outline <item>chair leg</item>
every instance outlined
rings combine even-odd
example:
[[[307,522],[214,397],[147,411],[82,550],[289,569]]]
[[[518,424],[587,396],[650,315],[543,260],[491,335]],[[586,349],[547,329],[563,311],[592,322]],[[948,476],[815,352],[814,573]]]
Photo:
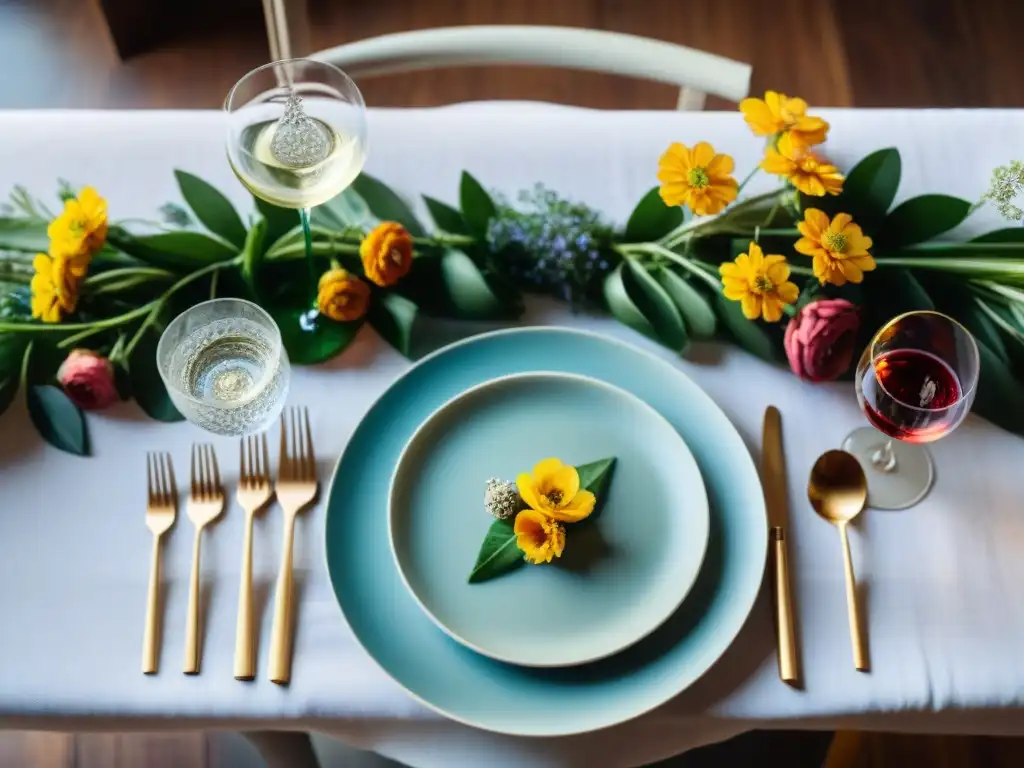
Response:
[[[684,86],[680,89],[677,107],[679,111],[700,111],[704,109],[706,99],[706,95],[704,92]]]
[[[319,762],[313,749],[309,734],[301,732],[269,731],[248,731],[241,734],[258,749],[268,768],[320,768]]]
[[[306,56],[311,52],[310,24],[307,0],[263,0],[264,11],[271,60],[278,60]]]

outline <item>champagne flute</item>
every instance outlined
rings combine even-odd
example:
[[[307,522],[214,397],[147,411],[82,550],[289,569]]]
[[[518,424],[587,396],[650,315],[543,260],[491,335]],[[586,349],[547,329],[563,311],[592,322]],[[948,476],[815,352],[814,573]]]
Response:
[[[320,362],[336,351],[332,339],[323,331],[329,320],[320,317],[316,303],[318,270],[313,253],[309,210],[333,198],[350,185],[362,170],[367,152],[367,132],[364,101],[358,88],[342,70],[325,62],[308,59],[289,59],[260,66],[240,79],[229,92],[224,107],[228,117],[227,157],[237,177],[256,197],[274,205],[298,210],[305,243],[308,279],[300,306],[278,313],[285,345],[294,363]]]
[[[215,434],[236,436],[264,430],[278,418],[288,393],[290,368],[280,332],[273,319],[257,305],[244,300],[223,298],[197,304],[175,318],[161,336],[156,350],[157,367],[173,403],[189,421]]]
[[[881,509],[903,509],[914,505],[926,495],[934,479],[934,465],[929,452],[922,444],[940,439],[958,426],[968,413],[974,398],[981,363],[975,339],[959,322],[941,313],[930,311],[905,313],[891,320],[879,330],[862,355],[856,372],[856,390],[859,403],[872,426],[857,429],[846,438],[842,448],[859,458],[868,478],[868,505]]]

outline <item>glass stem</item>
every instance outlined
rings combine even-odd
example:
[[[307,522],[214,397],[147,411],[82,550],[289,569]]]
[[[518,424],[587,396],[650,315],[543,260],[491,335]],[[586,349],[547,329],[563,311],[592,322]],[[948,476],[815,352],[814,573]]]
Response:
[[[883,446],[873,453],[871,459],[874,466],[879,470],[886,473],[895,471],[897,464],[896,456],[892,448],[893,444],[892,439],[888,439]]]
[[[306,258],[308,270],[309,288],[309,293],[311,300],[315,305],[317,294],[317,279],[316,268],[312,246],[312,236],[310,222],[311,208],[301,208],[299,214],[304,236]]]

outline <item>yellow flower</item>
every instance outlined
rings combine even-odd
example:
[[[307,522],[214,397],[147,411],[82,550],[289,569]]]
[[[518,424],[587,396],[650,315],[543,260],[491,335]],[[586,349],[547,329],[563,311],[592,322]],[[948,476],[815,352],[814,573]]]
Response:
[[[319,311],[330,319],[341,322],[353,321],[360,318],[367,312],[370,296],[370,288],[366,283],[345,269],[335,268],[323,274],[319,280],[317,300]]]
[[[798,298],[799,290],[795,284],[788,281],[790,270],[784,255],[763,255],[761,248],[752,241],[749,246],[749,253],[740,254],[733,263],[724,263],[719,267],[723,280],[725,297],[731,300],[740,301],[745,318],[753,320],[760,317],[769,322],[781,320],[783,304],[793,304]]]
[[[73,312],[77,304],[78,280],[72,274],[67,260],[40,253],[33,260],[34,274],[31,281],[31,307],[33,316],[47,323],[55,323],[60,321],[63,315]]]
[[[591,514],[596,502],[594,494],[586,490],[580,490],[578,471],[573,466],[565,465],[557,458],[549,458],[540,462],[534,467],[532,476],[525,473],[518,476],[516,482],[521,498],[529,507],[555,520],[572,523],[582,520]]]
[[[407,230],[400,223],[385,221],[368,233],[360,245],[360,253],[366,277],[379,286],[384,287],[392,285],[409,272],[413,257],[413,241]]]
[[[810,208],[805,210],[805,220],[796,224],[802,236],[793,246],[797,252],[812,257],[814,273],[822,283],[830,283],[840,286],[848,282],[861,283],[864,272],[875,270],[876,264],[868,250],[874,244],[871,238],[863,234],[860,226],[853,223],[850,214],[839,213],[832,220],[821,210]]]
[[[784,134],[779,140],[776,147],[768,147],[760,166],[767,172],[785,177],[800,191],[810,196],[838,195],[842,190],[844,178],[836,166],[827,163],[807,147],[795,141],[790,134]]]
[[[524,556],[527,561],[535,564],[550,563],[553,558],[561,556],[565,545],[565,529],[561,524],[532,509],[524,509],[518,513],[514,523],[517,547],[524,552]]]
[[[783,94],[772,91],[766,91],[764,100],[749,97],[741,101],[739,107],[752,131],[757,135],[770,136],[784,132],[800,143],[809,146],[822,143],[829,129],[829,124],[821,118],[806,115],[807,104],[803,99],[790,98]]]
[[[67,200],[63,211],[49,224],[48,233],[51,242],[50,251],[53,256],[69,259],[69,266],[76,278],[84,277],[92,256],[101,249],[105,241],[108,229],[107,214],[107,202],[91,187],[85,187],[76,198]]]
[[[659,160],[658,178],[661,182],[660,195],[667,206],[688,205],[696,215],[717,214],[738,196],[738,184],[730,174],[734,171],[734,160],[727,154],[717,154],[708,142],[699,142],[692,150],[679,143],[672,143]]]

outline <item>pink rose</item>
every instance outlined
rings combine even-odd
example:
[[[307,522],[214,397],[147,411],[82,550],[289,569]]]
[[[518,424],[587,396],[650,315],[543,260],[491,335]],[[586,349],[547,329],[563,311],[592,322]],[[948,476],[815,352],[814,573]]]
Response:
[[[784,341],[787,358],[794,373],[800,378],[815,382],[835,380],[849,368],[854,354],[860,322],[860,308],[843,299],[823,299],[808,304],[791,319],[786,328]]]
[[[58,369],[58,379],[69,399],[82,409],[89,410],[100,410],[116,402],[119,398],[115,383],[113,366],[108,359],[88,350],[78,349],[72,351]]]

